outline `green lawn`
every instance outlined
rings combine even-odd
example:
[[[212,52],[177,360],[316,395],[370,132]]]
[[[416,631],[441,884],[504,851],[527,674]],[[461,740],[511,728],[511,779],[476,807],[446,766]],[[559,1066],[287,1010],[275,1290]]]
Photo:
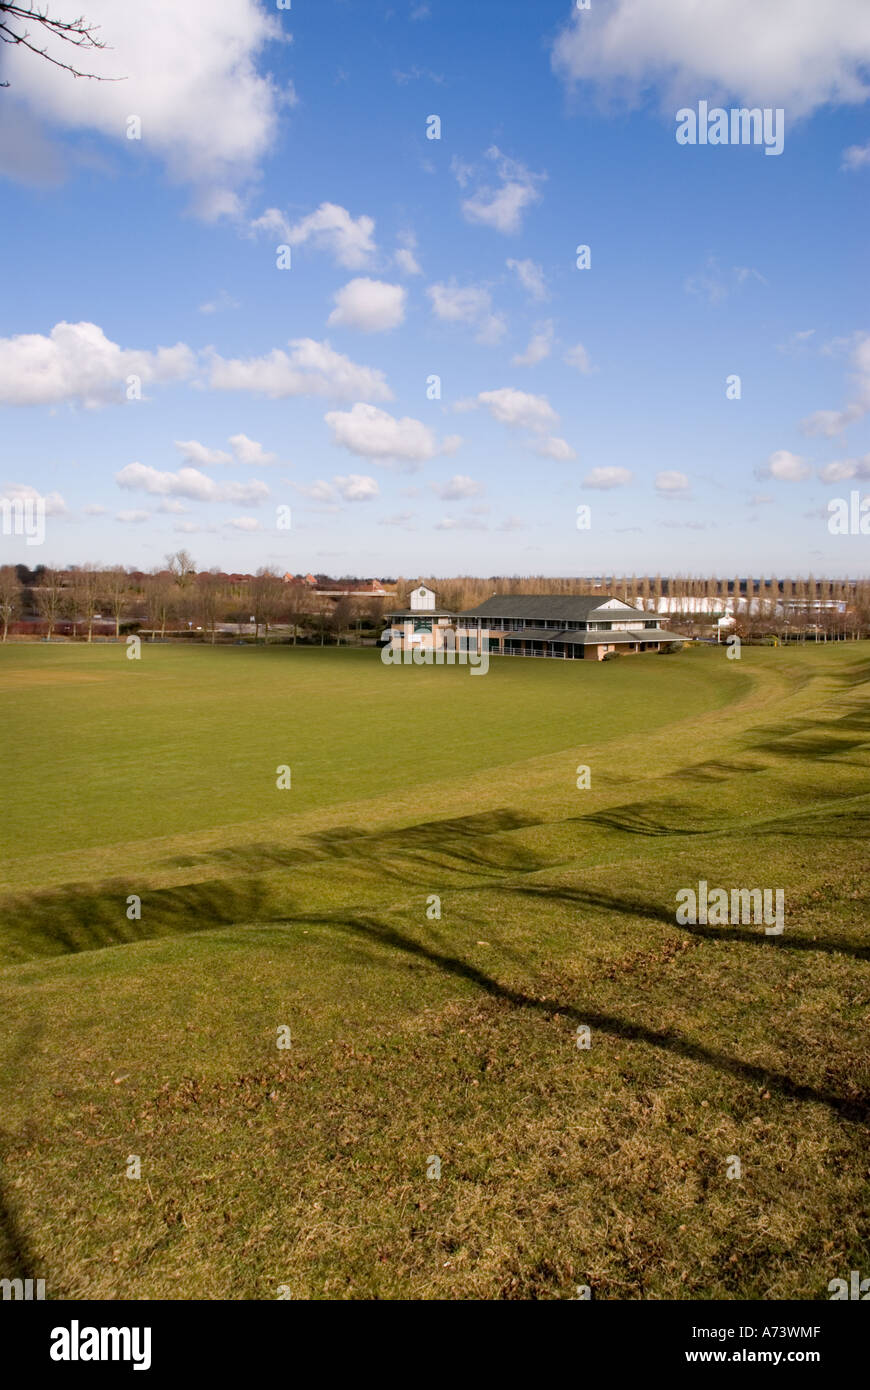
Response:
[[[7,779],[0,914],[3,1194],[0,1277],[16,1268],[46,1280],[49,1296],[272,1298],[283,1284],[297,1297],[569,1298],[585,1283],[601,1298],[827,1297],[827,1282],[867,1263],[867,841],[870,653],[866,644],[745,650],[739,663],[717,648],[597,664],[498,659],[484,678],[463,669],[383,667],[374,651],[144,646],[141,661],[127,661],[123,646],[0,646],[0,691]],[[676,926],[675,893],[704,877],[712,885],[784,888],[787,930],[777,939],[754,927]],[[275,788],[277,765],[291,765],[292,789]],[[125,1176],[129,1154],[141,1156],[141,1180]],[[141,921],[125,916],[130,894],[142,899]],[[577,765],[591,768],[591,789],[576,788]],[[293,1046],[278,1050],[275,1030],[287,1024]],[[578,1025],[592,1028],[589,1050],[576,1047]],[[441,1179],[426,1179],[430,1156],[441,1158]],[[725,1176],[735,1154],[743,1177]]]
[[[723,705],[748,688],[748,680],[733,662],[718,678],[700,666],[675,683],[666,658],[618,670],[619,662],[591,665],[501,658],[486,676],[471,676],[469,668],[384,667],[375,650],[143,646],[141,660],[127,660],[124,645],[0,646],[0,709],[4,722],[31,735],[10,741],[15,794],[5,820],[10,858],[101,847],[266,819],[284,825],[311,810],[462,778],[576,745],[607,742],[634,725],[647,731]],[[292,767],[292,794],[277,791],[275,769],[282,763]]]

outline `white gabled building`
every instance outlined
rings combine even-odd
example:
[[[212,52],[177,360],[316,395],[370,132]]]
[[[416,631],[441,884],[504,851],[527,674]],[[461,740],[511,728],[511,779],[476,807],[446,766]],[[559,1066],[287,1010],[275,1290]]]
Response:
[[[641,652],[658,649],[676,639],[660,626],[657,618],[609,595],[494,595],[472,609],[460,613],[437,609],[435,592],[421,584],[411,593],[409,609],[390,613],[384,639],[435,651],[449,647],[478,653],[486,642],[490,654],[601,660],[608,652]]]

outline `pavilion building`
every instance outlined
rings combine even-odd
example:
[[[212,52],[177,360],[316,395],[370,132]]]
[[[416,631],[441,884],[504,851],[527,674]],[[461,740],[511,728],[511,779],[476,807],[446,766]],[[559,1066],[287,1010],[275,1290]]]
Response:
[[[607,653],[656,651],[676,639],[660,626],[658,618],[609,595],[495,595],[470,610],[455,612],[437,607],[435,592],[421,584],[410,595],[409,608],[386,615],[389,627],[384,637],[404,647],[421,647],[435,652],[451,647],[460,651],[481,652],[485,638],[490,655],[508,655],[601,660]]]

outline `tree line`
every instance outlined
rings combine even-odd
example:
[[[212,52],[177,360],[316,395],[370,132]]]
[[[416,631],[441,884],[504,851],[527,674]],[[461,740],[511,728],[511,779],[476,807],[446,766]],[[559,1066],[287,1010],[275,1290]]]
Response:
[[[41,566],[31,572],[24,566],[0,567],[0,629],[5,642],[13,623],[38,620],[49,640],[60,626],[89,643],[109,625],[117,638],[123,629],[132,626],[160,639],[181,631],[200,630],[204,639],[215,643],[222,625],[253,625],[255,640],[279,626],[288,629],[291,640],[309,636],[325,643],[355,625],[376,626],[381,621],[383,601],[372,596],[331,599],[315,594],[306,584],[288,583],[275,571],[265,566],[249,577],[229,576],[217,570],[199,572],[186,551],[167,556],[166,568],[145,574],[118,566],[103,568],[90,564],[61,569]]]
[[[495,594],[526,593],[565,595],[602,592],[653,612],[667,610],[668,626],[687,635],[711,625],[717,615],[736,610],[739,632],[751,637],[812,625],[827,633],[870,634],[870,581],[813,577],[719,578],[678,575],[557,577],[507,576],[400,577],[394,582],[395,599],[366,595],[333,598],[315,592],[305,583],[289,582],[268,566],[251,576],[229,575],[217,570],[199,571],[187,550],[167,555],[165,567],[147,574],[117,566],[105,568],[88,564],[62,569],[40,566],[31,572],[25,565],[0,567],[0,625],[4,642],[13,623],[38,618],[50,638],[61,623],[88,642],[109,623],[118,637],[122,626],[134,625],[162,638],[182,630],[202,632],[204,640],[216,641],[222,624],[252,624],[256,639],[282,627],[292,639],[334,640],[353,626],[375,628],[390,609],[407,607],[411,590],[421,581],[436,591],[439,608],[461,613]],[[320,574],[319,584],[336,583]]]

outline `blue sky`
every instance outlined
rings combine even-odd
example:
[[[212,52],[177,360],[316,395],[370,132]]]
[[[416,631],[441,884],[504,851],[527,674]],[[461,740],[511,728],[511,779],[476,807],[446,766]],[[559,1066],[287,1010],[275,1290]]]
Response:
[[[34,490],[49,500],[45,545],[0,536],[3,561],[161,566],[166,553],[185,545],[200,566],[364,574],[865,573],[868,537],[829,534],[827,501],[870,488],[870,352],[866,215],[870,174],[870,9],[854,0],[772,0],[761,15],[755,0],[595,0],[587,13],[567,4],[296,0],[288,11],[247,0],[152,2],[97,0],[83,7],[111,49],[77,59],[124,82],[79,81],[19,51],[5,54],[0,133],[7,260],[0,324],[1,495]],[[786,143],[775,157],[757,145],[678,145],[675,113],[699,103],[783,109]],[[741,399],[726,399],[728,375],[740,375]],[[577,245],[591,247],[590,269],[576,268]],[[577,505],[591,507],[590,529],[576,528]],[[291,530],[276,527],[279,506],[292,508]],[[131,375],[141,380],[141,399],[125,399]],[[141,119],[141,139],[127,139],[130,115]],[[290,269],[276,266],[280,246],[291,246]],[[426,138],[434,114],[442,138]]]

